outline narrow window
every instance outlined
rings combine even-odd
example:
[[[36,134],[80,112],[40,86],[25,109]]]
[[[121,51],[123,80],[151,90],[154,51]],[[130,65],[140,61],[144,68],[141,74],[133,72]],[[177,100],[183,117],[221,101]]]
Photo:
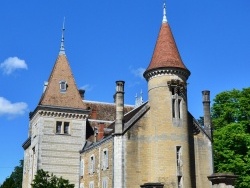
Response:
[[[104,149],[102,155],[102,169],[105,170],[108,168],[108,150],[106,149]]]
[[[103,177],[105,178],[102,178],[102,188],[108,188],[108,182],[107,177]]]
[[[183,177],[182,170],[183,163],[182,160],[182,150],[181,146],[176,146],[176,155],[177,171],[177,180],[178,188],[182,188],[183,187],[182,178]]]
[[[94,181],[91,181],[89,184],[89,188],[94,188]]]
[[[172,117],[175,118],[175,101],[176,101],[174,97],[172,100]]]
[[[183,187],[182,184],[183,186],[182,180],[182,176],[178,176],[178,188],[183,188]]]
[[[62,132],[62,122],[61,121],[57,121],[56,124],[56,132],[57,134],[61,134]]]
[[[95,157],[93,154],[90,158],[89,163],[89,173],[92,174],[95,172]]]
[[[182,161],[182,155],[181,146],[177,146],[176,149],[176,158],[177,162],[176,160],[177,164],[177,173],[178,175],[182,175],[182,164],[183,166]]]
[[[181,118],[181,99],[179,97],[178,102],[178,118]]]
[[[64,134],[69,134],[69,122],[64,122]]]
[[[84,175],[84,161],[85,160],[81,159],[80,168],[80,176],[83,177]]]

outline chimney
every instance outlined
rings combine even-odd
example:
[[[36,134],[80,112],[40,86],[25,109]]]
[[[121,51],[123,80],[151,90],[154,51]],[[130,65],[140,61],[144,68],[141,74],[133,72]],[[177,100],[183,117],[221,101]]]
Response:
[[[207,134],[211,136],[211,121],[210,106],[210,91],[206,90],[205,90],[203,91],[202,92],[203,104],[204,120],[204,127]]]
[[[84,100],[84,98],[85,90],[81,89],[79,89],[80,97],[81,95],[82,100]]]
[[[116,92],[115,96],[116,112],[115,129],[115,133],[121,134],[123,131],[123,125],[124,109],[124,86],[125,82],[123,81],[116,81]]]
[[[98,131],[97,140],[98,141],[102,139],[103,139],[104,135],[104,132],[105,124],[101,122],[102,123],[99,123],[97,127],[98,127]]]

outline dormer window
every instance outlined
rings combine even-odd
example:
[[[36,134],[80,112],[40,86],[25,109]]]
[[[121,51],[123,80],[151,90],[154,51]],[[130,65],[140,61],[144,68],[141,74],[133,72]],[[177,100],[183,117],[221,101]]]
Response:
[[[67,88],[67,82],[63,80],[62,80],[59,82],[60,86],[60,92],[66,92]]]

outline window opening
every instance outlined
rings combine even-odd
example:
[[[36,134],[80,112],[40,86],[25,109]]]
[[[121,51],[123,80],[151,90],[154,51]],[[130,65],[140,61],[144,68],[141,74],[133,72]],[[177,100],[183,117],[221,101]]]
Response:
[[[60,86],[60,91],[62,92],[66,92],[67,88],[67,82],[65,81],[61,81],[59,82]]]
[[[62,122],[61,121],[57,121],[56,124],[56,133],[61,134],[62,124]]]

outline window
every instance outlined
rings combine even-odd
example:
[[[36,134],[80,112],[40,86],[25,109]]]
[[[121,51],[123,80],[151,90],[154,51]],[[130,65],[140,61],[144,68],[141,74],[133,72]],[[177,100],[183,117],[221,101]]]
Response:
[[[108,181],[107,177],[103,177],[105,178],[102,178],[102,188],[108,188]]]
[[[178,176],[178,188],[183,188],[182,177],[183,176]]]
[[[56,134],[70,134],[70,125],[69,127],[70,123],[68,122],[56,121]]]
[[[67,88],[67,82],[63,80],[59,82],[60,86],[60,92],[66,92]]]
[[[95,172],[95,156],[93,155],[92,154],[89,160],[89,173],[92,174]]]
[[[64,122],[64,134],[69,134],[69,122]]]
[[[182,150],[181,146],[176,146],[176,155],[177,171],[177,182],[178,188],[182,188],[183,187],[182,178],[183,180],[182,176],[183,178],[182,174],[183,176],[182,171],[183,162],[182,159]]]
[[[172,117],[177,119],[181,119],[182,117],[182,110],[181,106],[182,104],[182,100],[181,96],[180,96],[177,94],[176,94],[172,96]]]
[[[178,175],[182,175],[182,168],[183,164],[182,159],[182,151],[181,146],[176,146],[176,155],[177,169],[177,173]]]
[[[80,188],[84,188],[84,184],[82,183],[80,183]]]
[[[61,134],[62,128],[62,122],[61,121],[57,121],[56,124],[56,132],[57,134]]]
[[[80,166],[80,176],[83,177],[84,175],[84,159],[81,159]]]
[[[89,188],[94,188],[94,181],[91,181],[89,184]]]
[[[109,161],[108,154],[108,150],[106,149],[104,149],[102,153],[102,169],[105,170],[108,168],[108,159]]]

